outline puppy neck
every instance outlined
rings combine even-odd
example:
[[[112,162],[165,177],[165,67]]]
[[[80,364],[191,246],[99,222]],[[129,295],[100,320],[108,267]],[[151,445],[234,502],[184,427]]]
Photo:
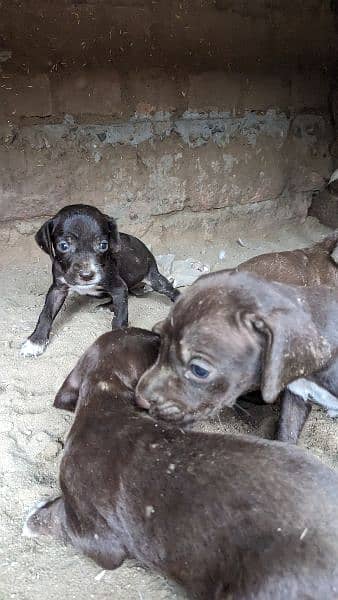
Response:
[[[99,377],[93,381],[89,381],[83,385],[80,394],[78,406],[78,412],[82,409],[93,411],[96,417],[102,410],[106,416],[111,415],[123,417],[125,419],[133,415],[133,417],[137,416],[136,405],[134,398],[134,392],[126,386],[116,377],[112,378]]]

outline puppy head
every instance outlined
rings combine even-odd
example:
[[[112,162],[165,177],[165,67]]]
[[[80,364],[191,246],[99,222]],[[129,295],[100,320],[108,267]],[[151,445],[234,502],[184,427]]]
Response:
[[[161,346],[159,356],[154,366],[140,378],[136,393],[138,403],[149,410],[157,418],[185,422],[208,417],[216,413],[224,406],[232,406],[239,396],[251,390],[260,388],[265,402],[273,402],[284,387],[292,380],[320,369],[329,356],[331,350],[318,332],[301,294],[301,289],[270,283],[248,274],[223,271],[200,278],[174,306],[168,318],[156,330],[161,336]]]
[[[70,285],[88,285],[99,284],[104,267],[114,253],[119,251],[119,236],[115,220],[104,214],[94,207],[83,205],[72,205],[61,209],[55,217],[45,222],[35,236],[37,244],[53,259],[57,262],[61,269],[64,280]]]
[[[119,391],[128,389],[133,392],[141,375],[153,364],[157,357],[160,341],[158,336],[148,331],[136,328],[116,329],[101,336],[92,344],[82,356],[66,379],[56,395],[54,402],[54,407],[74,412],[81,397],[92,398],[94,405],[97,391],[107,391],[113,397],[118,395]]]

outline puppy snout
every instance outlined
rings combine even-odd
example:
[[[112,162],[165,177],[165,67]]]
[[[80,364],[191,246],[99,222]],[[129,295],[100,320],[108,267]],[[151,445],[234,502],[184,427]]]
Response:
[[[162,399],[159,402],[157,398],[157,401],[151,405],[150,410],[150,415],[157,419],[161,419],[169,421],[181,421],[184,416],[182,409],[178,405],[174,403],[169,400],[169,401]]]
[[[95,264],[90,261],[86,262],[80,261],[82,262],[77,262],[73,264],[73,271],[79,281],[90,282],[96,277],[97,273],[95,266]]]
[[[80,268],[78,272],[78,273],[82,280],[89,281],[95,278],[95,272],[92,270],[88,268]]]

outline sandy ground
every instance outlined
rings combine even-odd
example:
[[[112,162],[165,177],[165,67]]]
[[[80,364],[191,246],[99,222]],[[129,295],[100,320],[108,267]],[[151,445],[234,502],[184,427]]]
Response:
[[[50,279],[50,265],[48,259],[35,246],[32,238],[23,237],[20,245],[1,248],[1,286],[0,309],[1,321],[0,372],[0,468],[1,486],[0,511],[0,599],[47,600],[54,598],[73,599],[156,600],[182,599],[186,596],[175,586],[131,563],[127,563],[114,572],[104,572],[89,560],[50,540],[29,540],[20,536],[24,515],[35,501],[58,490],[57,475],[63,442],[73,417],[52,408],[53,397],[79,356],[96,337],[111,327],[109,311],[95,311],[96,300],[81,297],[70,300],[55,324],[51,343],[43,356],[37,359],[24,359],[19,357],[18,350],[22,341],[34,328]],[[200,250],[197,234],[179,246],[153,247],[154,252],[175,251],[179,259],[188,256],[211,262],[213,268],[233,266],[253,255],[266,251],[307,246],[328,231],[311,218],[303,224],[272,228],[265,232],[248,228],[241,232],[233,230],[221,239],[217,239],[207,248]],[[301,445],[309,449],[325,462],[334,466],[338,464],[337,423],[327,418],[321,410],[314,409],[301,438]],[[279,407],[250,407],[250,420],[242,421],[229,409],[215,423],[203,425],[204,430],[248,432],[271,437]],[[146,298],[130,298],[130,324],[148,328],[167,314],[171,304],[164,297],[152,294]],[[219,262],[218,257],[220,250],[225,251],[225,259]],[[237,242],[239,236],[245,246]]]

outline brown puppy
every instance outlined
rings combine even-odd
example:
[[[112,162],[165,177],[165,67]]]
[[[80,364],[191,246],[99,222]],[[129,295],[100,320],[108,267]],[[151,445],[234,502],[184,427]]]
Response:
[[[290,251],[262,254],[240,264],[235,270],[252,272],[266,279],[292,285],[309,286],[321,285],[338,286],[338,231],[335,231],[323,240],[308,248]],[[298,437],[311,410],[311,404],[304,404],[303,398],[287,389],[281,397],[282,407],[281,417],[277,432],[278,440],[297,443]],[[261,397],[256,394],[251,394],[245,398],[251,402],[262,403]]]
[[[308,248],[297,250],[263,254],[255,257],[239,265],[236,270],[252,272],[266,279],[288,284],[302,286],[312,286],[321,285],[338,286],[338,229],[323,240]]]
[[[60,470],[61,497],[41,504],[29,517],[24,531],[30,535],[51,534],[64,540],[92,558],[104,569],[115,569],[127,558],[135,558],[144,566],[158,570],[182,584],[193,597],[203,600],[297,600],[301,598],[333,600],[338,594],[338,475],[309,455],[294,448],[245,436],[226,436],[183,431],[158,424],[134,407],[134,390],[137,380],[154,361],[158,351],[158,338],[149,332],[130,328],[105,334],[84,354],[61,388],[55,399],[55,406],[73,409],[77,404],[75,419],[66,443]]]
[[[191,286],[173,309],[166,320],[155,329],[162,337],[160,354],[154,366],[141,378],[136,391],[138,404],[149,409],[153,417],[185,423],[215,415],[223,406],[232,406],[239,397],[254,390],[260,390],[265,402],[274,402],[280,393],[290,384],[290,391],[300,397],[299,412],[290,424],[288,392],[283,405],[279,439],[297,440],[305,419],[308,401],[316,402],[326,407],[335,417],[338,409],[338,288],[317,287],[313,288],[289,286],[262,280],[252,274],[233,271],[221,271],[200,278]]]

